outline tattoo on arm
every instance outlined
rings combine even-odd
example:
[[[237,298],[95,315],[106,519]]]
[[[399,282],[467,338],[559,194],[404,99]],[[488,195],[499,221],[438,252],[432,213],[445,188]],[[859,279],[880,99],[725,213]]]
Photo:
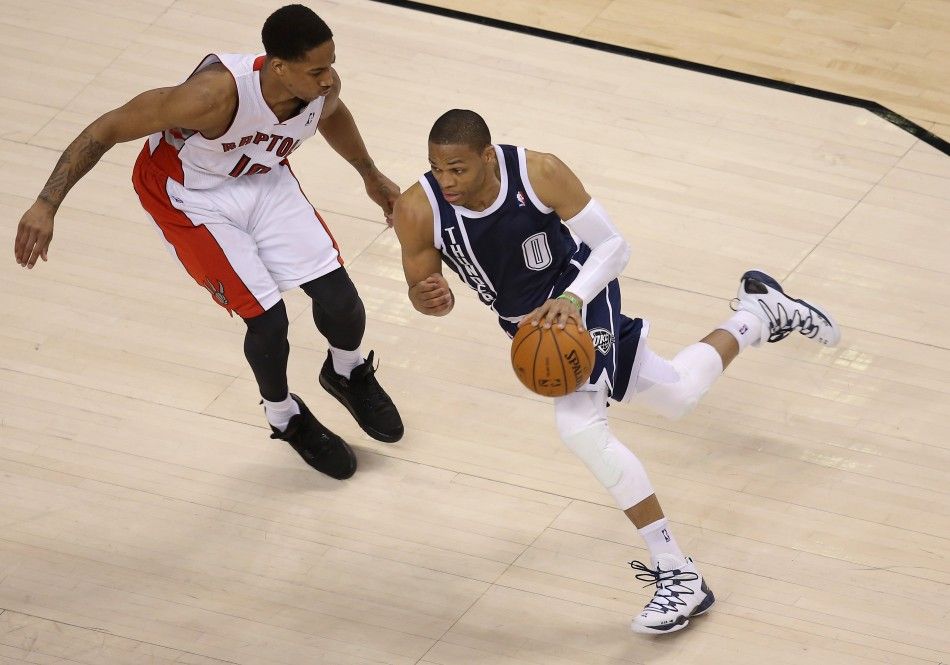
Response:
[[[364,177],[373,171],[375,167],[373,160],[367,157],[363,158],[355,158],[348,161],[354,166],[354,167],[360,175]]]
[[[59,207],[68,192],[100,159],[105,152],[111,147],[100,142],[84,131],[67,147],[61,156],[41,193],[38,198],[50,204],[55,210]]]

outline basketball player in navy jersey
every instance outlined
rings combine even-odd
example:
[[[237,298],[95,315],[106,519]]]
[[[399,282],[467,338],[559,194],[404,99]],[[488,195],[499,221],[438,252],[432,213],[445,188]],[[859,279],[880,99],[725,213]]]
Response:
[[[694,562],[680,550],[640,460],[611,434],[606,415],[607,400],[637,401],[670,418],[680,418],[694,406],[731,361],[747,346],[779,341],[795,330],[825,345],[836,345],[841,332],[828,315],[806,301],[789,298],[773,277],[751,270],[740,278],[737,312],[702,340],[681,350],[671,361],[659,356],[647,346],[648,322],[621,315],[618,279],[631,251],[602,206],[588,194],[579,179],[557,157],[512,146],[492,144],[488,127],[478,113],[452,109],[434,122],[428,144],[430,171],[399,197],[394,210],[394,224],[402,249],[402,260],[412,305],[423,314],[443,317],[453,309],[454,295],[442,273],[443,261],[495,312],[502,328],[512,337],[519,326],[577,326],[591,331],[597,356],[589,384],[569,395],[555,399],[556,424],[562,439],[607,489],[641,534],[650,552],[652,563],[630,562],[639,579],[656,585],[653,598],[630,624],[636,632],[659,634],[684,629],[690,618],[709,610],[715,599]]]
[[[32,269],[39,257],[46,261],[56,212],[70,188],[116,143],[149,137],[134,167],[133,182],[144,208],[158,226],[173,253],[196,282],[208,290],[217,304],[242,317],[247,326],[243,350],[257,380],[272,438],[285,440],[314,468],[336,479],[348,478],[356,471],[356,456],[344,440],[320,424],[301,399],[288,391],[288,317],[280,292],[299,287],[311,297],[314,323],[329,342],[328,356],[319,375],[319,383],[342,403],[371,437],[393,443],[404,434],[398,411],[375,377],[372,350],[364,359],[360,347],[365,328],[364,306],[343,265],[335,240],[300,188],[286,159],[303,141],[318,132],[362,175],[367,193],[389,216],[399,188],[374,166],[350,112],[340,98],[341,82],[333,67],[336,52],[331,30],[313,11],[299,4],[279,8],[266,20],[262,32],[265,55],[210,54],[181,85],[147,91],[95,120],[65,150],[39,197],[19,221],[14,251],[18,264]]]

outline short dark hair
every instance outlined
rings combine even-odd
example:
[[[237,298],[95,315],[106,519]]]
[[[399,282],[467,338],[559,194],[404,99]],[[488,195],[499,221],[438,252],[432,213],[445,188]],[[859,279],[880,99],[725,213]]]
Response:
[[[489,129],[483,118],[472,110],[452,109],[445,113],[436,120],[429,134],[429,142],[441,145],[467,145],[476,151],[480,151],[492,143]]]
[[[324,21],[309,8],[299,4],[291,4],[279,8],[266,19],[262,31],[262,41],[267,55],[285,60],[294,61],[302,59],[306,52],[328,41],[333,37],[333,33]]]

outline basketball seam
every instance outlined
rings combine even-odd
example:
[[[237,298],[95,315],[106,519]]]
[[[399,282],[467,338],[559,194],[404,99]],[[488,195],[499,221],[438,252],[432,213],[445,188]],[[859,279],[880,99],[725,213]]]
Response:
[[[570,332],[568,328],[564,328],[564,332],[575,341],[584,352],[587,357],[586,348],[582,341],[575,336]],[[595,363],[595,357],[591,356],[587,358],[592,371]],[[591,337],[587,334],[588,339]]]
[[[519,342],[517,346],[513,346],[511,354],[512,365],[518,378],[527,388],[533,392],[537,392],[537,388],[535,378],[535,365],[538,352],[540,345],[541,336],[539,334],[538,345],[535,350],[535,355],[530,364],[526,363],[525,370],[526,373],[530,372],[530,376],[525,376],[523,380],[515,361],[515,359],[520,349],[535,333],[540,333],[542,329],[535,327],[527,332]]]
[[[553,327],[547,331],[549,331],[556,350],[559,361],[559,365],[562,371],[562,378],[563,382],[562,385],[566,391],[567,385],[567,372],[565,366],[564,358],[557,340],[557,336],[554,334]],[[573,391],[564,392],[565,395]]]
[[[539,330],[538,328],[534,328],[534,330],[529,331],[519,343],[512,349],[511,353],[512,359],[516,355],[521,346],[529,339],[534,332],[538,332]]]
[[[539,338],[538,342],[531,365],[531,374],[532,390],[537,393],[538,391],[536,373],[537,360],[543,340],[543,329],[539,327],[537,329],[539,333]]]

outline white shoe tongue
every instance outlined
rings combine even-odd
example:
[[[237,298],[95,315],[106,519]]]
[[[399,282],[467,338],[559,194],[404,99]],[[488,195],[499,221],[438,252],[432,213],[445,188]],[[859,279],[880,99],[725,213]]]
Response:
[[[676,569],[680,569],[686,565],[686,561],[679,558],[671,554],[659,554],[656,558],[650,559],[654,570],[669,571]],[[660,580],[657,584],[657,589],[663,589],[668,586],[671,582],[670,580]]]
[[[675,556],[675,555],[663,553],[650,561],[654,569],[658,568],[664,571],[679,569],[686,565],[686,561]]]

